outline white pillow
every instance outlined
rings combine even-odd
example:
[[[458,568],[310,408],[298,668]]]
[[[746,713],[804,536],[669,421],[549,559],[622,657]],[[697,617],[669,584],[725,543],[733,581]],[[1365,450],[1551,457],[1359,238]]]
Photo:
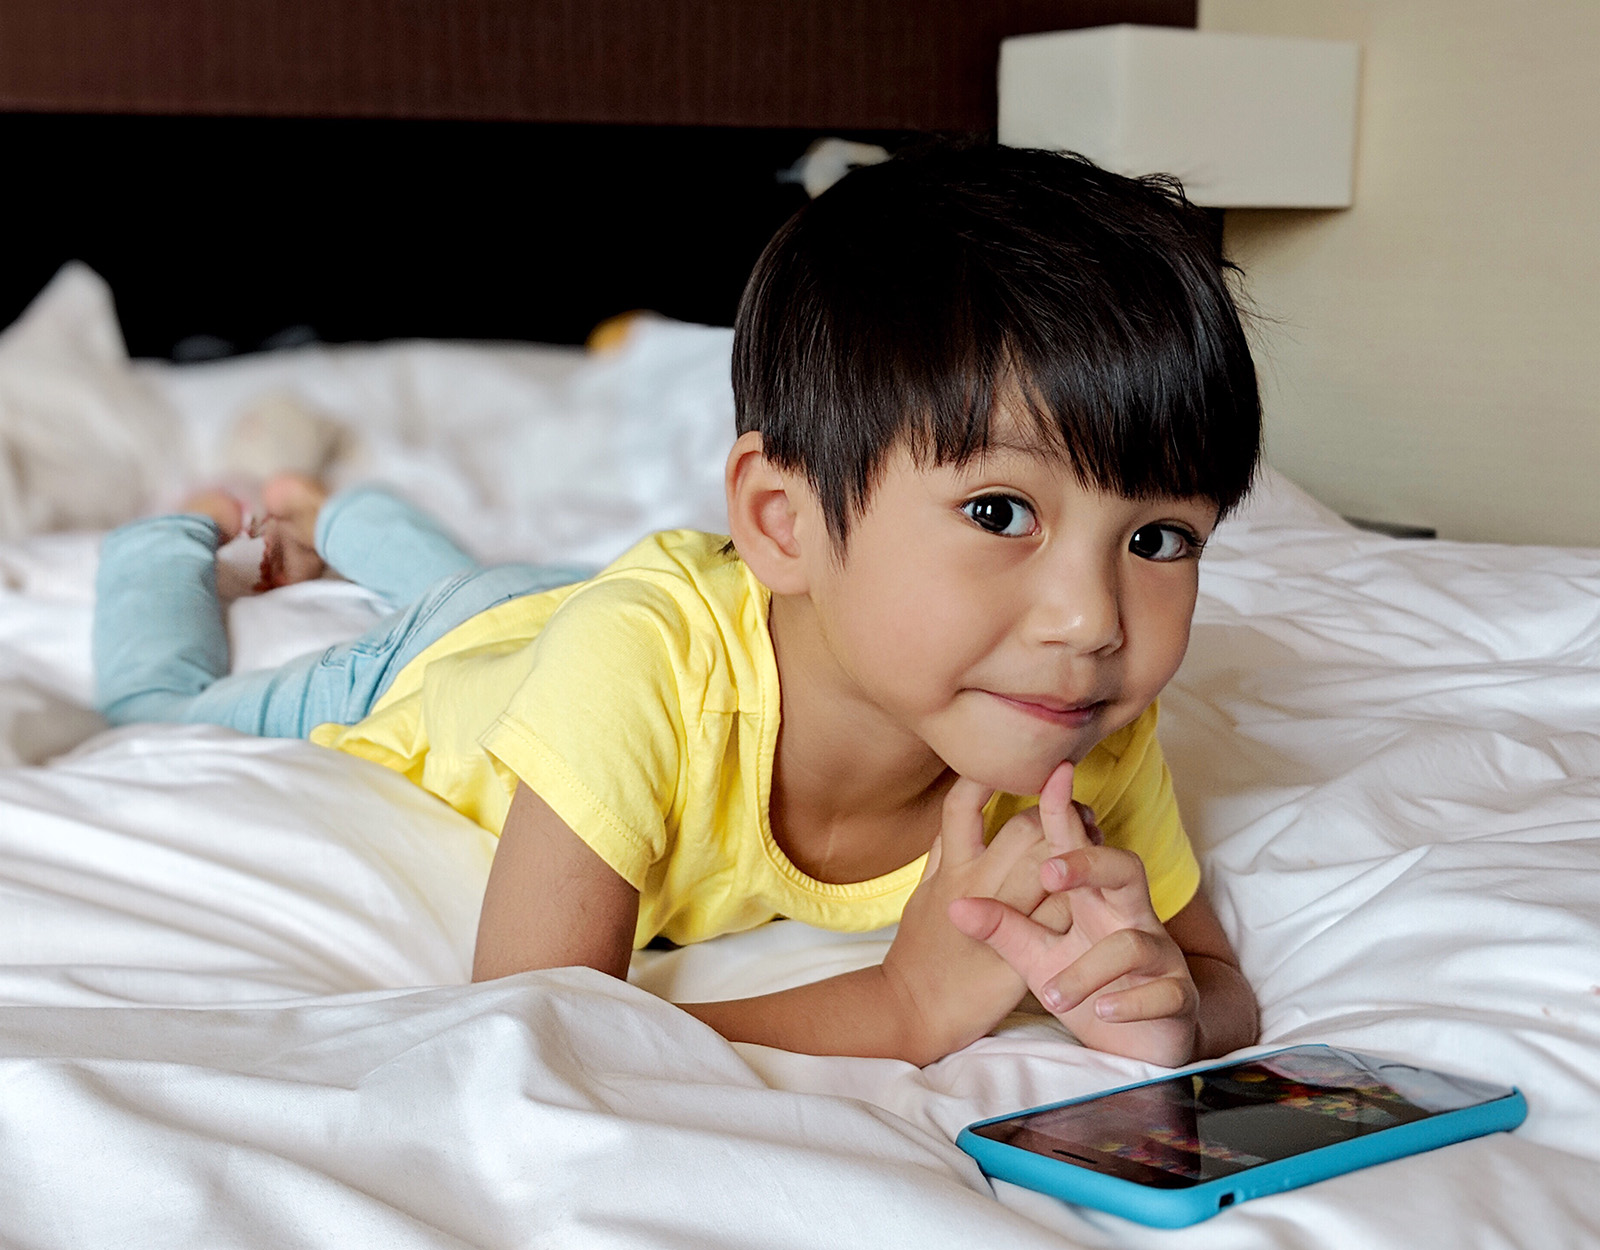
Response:
[[[14,324],[0,335],[0,540],[51,530],[104,527],[132,518],[168,489],[181,470],[183,456],[176,444],[180,428],[158,392],[132,371],[107,285],[85,265],[68,263]]]

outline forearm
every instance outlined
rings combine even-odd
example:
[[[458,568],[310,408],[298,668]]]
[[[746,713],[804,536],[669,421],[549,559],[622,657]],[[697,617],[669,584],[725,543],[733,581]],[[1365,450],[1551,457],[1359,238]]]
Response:
[[[1185,958],[1198,994],[1197,1022],[1194,1059],[1214,1058],[1253,1044],[1259,1039],[1260,1026],[1258,1005],[1253,991],[1239,968],[1223,959],[1205,955],[1190,954]]]
[[[922,1066],[957,1048],[932,1036],[881,964],[758,997],[681,1006],[730,1041],[750,1042],[808,1054],[896,1058]]]

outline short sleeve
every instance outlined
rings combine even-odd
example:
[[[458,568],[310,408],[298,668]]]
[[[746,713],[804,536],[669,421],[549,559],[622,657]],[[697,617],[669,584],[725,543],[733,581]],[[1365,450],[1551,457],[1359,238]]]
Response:
[[[1164,924],[1184,908],[1198,890],[1202,873],[1181,820],[1169,770],[1156,735],[1158,708],[1154,702],[1135,722],[1106,741],[1101,747],[1116,756],[1094,795],[1088,797],[1108,844],[1135,851],[1144,863],[1155,913]]]
[[[668,854],[670,830],[676,826],[687,735],[684,716],[685,683],[692,685],[691,634],[681,606],[671,595],[641,579],[602,579],[573,594],[560,606],[531,645],[535,650],[528,674],[479,743],[548,804],[575,833],[635,888],[643,888],[650,866]]]

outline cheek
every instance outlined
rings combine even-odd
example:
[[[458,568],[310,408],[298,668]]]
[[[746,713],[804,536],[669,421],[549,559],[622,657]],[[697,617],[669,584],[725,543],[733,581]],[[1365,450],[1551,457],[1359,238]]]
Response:
[[[1193,582],[1175,593],[1171,586],[1155,586],[1141,596],[1137,627],[1130,632],[1132,677],[1141,687],[1149,687],[1142,694],[1151,699],[1170,680],[1180,666],[1187,647],[1196,597]]]
[[[988,642],[989,624],[998,618],[998,612],[958,579],[925,574],[913,576],[904,565],[877,569],[878,576],[858,582],[836,601],[839,609],[835,616],[837,634],[853,658],[858,678],[871,685],[891,680],[897,684],[914,683],[930,690],[959,685],[967,666],[982,654]]]

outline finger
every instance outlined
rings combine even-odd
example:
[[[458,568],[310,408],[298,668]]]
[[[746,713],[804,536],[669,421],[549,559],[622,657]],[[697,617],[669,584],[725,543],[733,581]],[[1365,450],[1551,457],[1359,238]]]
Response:
[[[1114,912],[1129,922],[1151,918],[1154,914],[1143,862],[1135,853],[1115,848],[1089,846],[1066,855],[1045,860],[1040,866],[1040,881],[1048,891],[1059,891],[1085,889],[1098,889]]]
[[[958,777],[944,798],[941,814],[940,842],[944,860],[952,864],[968,863],[984,852],[984,807],[995,790],[963,777]]]
[[[1101,995],[1095,1002],[1095,1015],[1108,1022],[1125,1023],[1172,1018],[1191,1014],[1196,1007],[1198,995],[1190,978],[1162,977],[1130,988]]]
[[[1072,799],[1074,769],[1071,761],[1063,761],[1051,774],[1040,793],[1038,807],[1045,838],[1053,852],[1060,855],[1091,845],[1081,814]]]
[[[1178,971],[1171,958],[1175,953],[1180,967],[1182,955],[1171,941],[1137,929],[1121,929],[1105,937],[1055,975],[1046,974],[1037,985],[1030,979],[1030,987],[1045,1006],[1055,1014],[1072,1010],[1122,977],[1131,975],[1166,976]]]
[[[987,854],[997,861],[1015,862],[1031,849],[1045,846],[1039,813],[1033,808],[1027,808],[1008,819],[987,845]],[[1041,861],[1048,852],[1047,847],[1039,857]]]
[[[1071,895],[1064,892],[1047,894],[1044,899],[1027,914],[1037,924],[1057,934],[1064,934],[1072,928],[1073,917]]]
[[[987,942],[1001,924],[1007,910],[1007,906],[991,898],[979,897],[968,897],[952,900],[948,907],[949,918],[956,928],[966,936],[975,940]]]
[[[998,898],[1026,914],[1030,913],[1046,895],[1039,872],[1040,865],[1051,852],[1044,840],[1037,809],[1029,808],[1013,816],[988,843],[979,865],[981,870],[970,880],[964,892],[973,895],[985,895]]]
[[[970,938],[985,942],[1031,985],[1036,978],[1034,973],[1041,963],[1051,967],[1050,958],[1058,936],[1008,905],[991,898],[963,898],[952,901],[948,909],[948,916],[957,929]]]
[[[942,845],[941,841],[936,839],[927,854],[923,871],[920,880],[925,882],[936,874],[942,855],[941,849]]]
[[[968,885],[965,889],[969,894],[991,896],[1030,916],[1051,893],[1043,886],[1039,867],[1049,852],[1041,837],[1016,857],[1003,875],[993,880],[992,888],[982,888],[977,885]],[[983,877],[994,879],[986,862]]]

